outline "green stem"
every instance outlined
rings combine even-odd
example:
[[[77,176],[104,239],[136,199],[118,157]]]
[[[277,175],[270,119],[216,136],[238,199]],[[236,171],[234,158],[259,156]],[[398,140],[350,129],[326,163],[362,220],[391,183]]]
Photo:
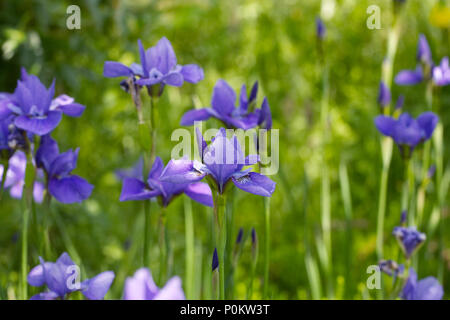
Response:
[[[9,168],[9,160],[5,160],[3,164],[3,171],[1,179],[0,194],[0,199],[1,201],[2,197],[6,180],[7,174],[7,172]]]
[[[186,295],[187,299],[194,299],[194,289],[195,285],[194,272],[195,248],[194,233],[194,221],[192,209],[192,204],[189,198],[185,197],[184,203],[185,217],[185,232],[186,254],[185,258],[186,268]]]
[[[144,200],[144,235],[143,256],[143,262],[145,267],[149,267],[150,265],[149,257],[150,253],[150,222],[151,204],[149,200]]]
[[[166,222],[165,207],[161,207],[160,215],[159,220],[159,248],[160,267],[159,282],[161,286],[165,283],[167,270],[167,253],[168,249],[166,241]]]
[[[264,265],[264,275],[263,298],[268,300],[269,273],[270,259],[270,229],[271,224],[270,219],[270,211],[271,213],[270,206],[270,197],[266,197],[264,198],[265,220],[265,241],[264,248],[265,246]]]
[[[218,252],[219,266],[219,297],[220,301],[225,299],[225,255],[226,243],[227,235],[225,210],[226,204],[226,198],[224,194],[216,193],[214,200],[215,224],[216,244]]]

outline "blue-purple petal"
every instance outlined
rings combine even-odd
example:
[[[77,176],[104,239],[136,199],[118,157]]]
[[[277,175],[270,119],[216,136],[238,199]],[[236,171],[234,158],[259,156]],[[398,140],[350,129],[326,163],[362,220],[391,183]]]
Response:
[[[38,117],[30,117],[25,115],[21,115],[15,118],[14,124],[19,128],[34,134],[41,136],[45,135],[49,133],[55,129],[61,120],[63,114],[59,111],[49,111],[46,116]]]
[[[90,279],[84,282],[85,287],[82,291],[83,295],[90,300],[102,300],[108,291],[115,277],[114,272],[110,271],[105,271]]]
[[[183,75],[184,81],[191,83],[196,83],[204,79],[204,73],[202,68],[195,64],[190,64],[182,66],[181,73]]]
[[[211,115],[207,108],[204,108],[200,109],[194,109],[186,112],[182,117],[181,122],[180,120],[180,125],[189,126],[194,125],[195,120],[196,121],[204,121],[210,118],[212,116]]]
[[[90,184],[84,179],[80,177],[75,175],[71,175],[71,176],[59,179],[55,178],[50,179],[49,184],[49,191],[59,202],[68,204],[73,203],[80,202],[88,198],[91,194],[94,187]]]
[[[125,76],[129,76],[133,75],[133,73],[131,69],[123,64],[118,62],[112,61],[106,61],[104,64],[103,76],[106,77],[111,78]]]
[[[213,202],[212,193],[210,188],[207,183],[198,182],[197,183],[193,183],[188,185],[184,190],[185,194],[195,201],[196,201],[204,205],[211,207],[213,207]]]
[[[239,178],[232,178],[233,183],[240,189],[247,192],[257,195],[269,197],[272,195],[275,190],[276,183],[269,178],[256,172],[251,172],[246,175]]]

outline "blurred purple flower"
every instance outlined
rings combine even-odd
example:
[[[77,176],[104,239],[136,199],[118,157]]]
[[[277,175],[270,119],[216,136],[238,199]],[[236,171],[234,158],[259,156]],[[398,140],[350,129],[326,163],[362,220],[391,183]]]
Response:
[[[394,276],[395,279],[398,276],[403,274],[404,269],[404,265],[402,264],[398,265],[395,261],[391,260],[383,260],[379,262],[379,264],[380,270],[390,276]]]
[[[393,234],[397,239],[401,247],[404,252],[407,259],[409,259],[416,250],[426,239],[426,235],[420,232],[414,227],[394,227]]]
[[[420,143],[430,139],[437,124],[439,119],[437,115],[432,112],[424,112],[415,119],[411,117],[408,113],[402,113],[398,119],[388,116],[380,115],[375,118],[375,124],[377,128],[383,135],[391,137],[399,147],[403,157],[409,158],[415,147]]]
[[[35,159],[37,167],[41,168],[45,171],[48,182],[48,190],[52,196],[62,203],[71,203],[80,202],[86,199],[92,194],[93,186],[84,179],[76,175],[72,175],[71,173],[76,167],[78,157],[79,149],[78,147],[75,151],[69,150],[63,153],[60,153],[56,141],[49,135],[47,135],[42,137],[40,146],[36,153]]]
[[[415,70],[402,70],[396,75],[394,80],[396,84],[401,85],[414,85],[419,83],[423,81],[424,78],[423,73],[421,65],[417,66]]]
[[[434,67],[433,70],[433,82],[438,86],[442,86],[449,85],[450,83],[450,74],[449,61],[448,57],[444,57],[441,61],[440,65]]]
[[[16,151],[13,156],[9,160],[9,166],[8,170],[6,174],[6,178],[4,187],[9,190],[11,197],[18,199],[22,199],[23,190],[25,183],[26,158],[25,154],[21,151]],[[35,202],[40,203],[43,201],[44,185],[38,181],[34,182],[33,194]],[[4,170],[4,166],[0,165],[0,183],[2,182],[2,178]],[[43,174],[39,171],[38,176]]]
[[[425,35],[420,33],[417,48],[417,61],[430,66],[433,64],[432,57],[432,53]]]
[[[115,277],[114,272],[110,271],[105,271],[90,279],[88,279],[80,283],[79,280],[80,275],[78,274],[79,270],[78,266],[74,263],[68,254],[64,252],[55,263],[51,262],[46,262],[40,257],[40,264],[32,269],[28,275],[27,280],[30,285],[38,287],[46,285],[48,290],[32,297],[31,300],[51,300],[59,298],[65,299],[68,294],[77,291],[81,291],[85,297],[91,300],[99,300],[103,299],[110,287]]]
[[[156,157],[155,161],[151,169],[146,182],[142,181],[142,178],[134,177],[125,178],[123,181],[122,192],[121,191],[120,201],[139,200],[144,200],[158,197],[162,201],[162,205],[166,207],[175,196],[184,193],[192,199],[204,205],[212,207],[213,205],[211,190],[207,184],[198,182],[199,183],[186,182],[181,184],[163,181],[161,175],[164,169],[164,165],[160,157]],[[133,172],[138,176],[140,172]],[[142,177],[142,170],[139,176]]]
[[[409,272],[409,276],[400,296],[402,299],[409,300],[441,300],[443,296],[444,292],[442,286],[437,279],[431,276],[425,278],[421,280],[417,281],[417,275],[413,268],[410,268]]]
[[[253,194],[270,197],[275,189],[275,182],[265,176],[255,172],[251,172],[251,169],[242,170],[244,166],[253,165],[259,161],[259,156],[251,155],[245,158],[235,134],[230,140],[226,136],[226,130],[221,128],[211,143],[207,145],[198,129],[196,131],[197,139],[202,162],[183,159],[170,161],[164,170],[161,175],[161,180],[169,182],[178,183],[196,182],[201,180],[207,176],[211,178],[211,182],[219,193],[223,193],[227,184],[231,181],[240,189]]]
[[[383,81],[380,81],[379,90],[377,101],[379,105],[383,108],[389,105],[391,101],[391,94],[389,89]]]
[[[61,120],[63,113],[72,117],[80,117],[85,108],[82,104],[74,103],[74,99],[65,95],[58,96],[56,99],[53,99],[55,88],[55,80],[48,89],[40,82],[39,78],[33,75],[28,75],[25,69],[22,69],[22,74],[14,93],[10,97],[8,107],[15,116],[14,121],[15,126],[28,132],[41,136],[49,133],[56,128]]]
[[[271,129],[272,125],[271,111],[266,96],[264,99],[260,109],[255,109],[256,100],[258,88],[258,82],[255,82],[247,98],[246,85],[242,85],[239,102],[239,107],[235,107],[236,98],[236,94],[232,87],[224,80],[220,79],[215,84],[211,101],[212,108],[193,109],[185,113],[182,118],[180,124],[188,126],[193,125],[195,121],[204,121],[213,117],[223,122],[226,127],[231,128],[239,128],[245,130],[259,126],[266,129]]]
[[[175,86],[177,87],[182,86],[184,81],[192,83],[196,83],[200,81],[204,78],[203,69],[195,64],[181,65],[177,64],[177,59],[171,44],[167,37],[162,37],[155,46],[145,50],[140,39],[138,43],[141,64],[133,63],[130,67],[126,66],[121,63],[112,61],[106,61],[104,65],[104,69],[103,73],[104,77],[112,78],[117,77],[136,77],[140,78],[136,82],[137,85],[150,87],[157,84]]]
[[[321,39],[322,40],[325,36],[325,34],[326,30],[325,25],[320,17],[317,17],[316,20],[316,34],[317,38]]]
[[[119,169],[114,172],[119,180],[124,180],[127,178],[133,178],[142,180],[143,178],[143,168],[144,162],[142,157],[140,157],[133,167],[124,169]]]
[[[170,278],[162,289],[157,287],[153,280],[150,270],[146,268],[141,268],[136,271],[133,277],[126,278],[124,289],[124,299],[127,300],[185,300],[185,296],[182,287],[181,279],[177,276]]]

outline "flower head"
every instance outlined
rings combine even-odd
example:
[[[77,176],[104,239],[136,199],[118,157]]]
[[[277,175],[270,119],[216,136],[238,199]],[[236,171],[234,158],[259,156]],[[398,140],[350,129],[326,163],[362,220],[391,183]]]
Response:
[[[14,125],[18,128],[26,131],[30,133],[42,136],[47,134],[56,128],[61,120],[63,113],[69,116],[76,117],[81,116],[85,107],[82,105],[74,102],[74,99],[66,95],[62,95],[53,99],[55,91],[55,80],[48,89],[40,82],[39,78],[33,75],[28,75],[24,68],[22,70],[22,75],[14,92],[10,97],[8,107],[14,115]]]
[[[200,203],[209,206],[213,206],[212,197],[210,188],[207,184],[198,182],[199,183],[186,182],[181,184],[163,181],[161,178],[162,173],[164,169],[164,165],[160,157],[156,157],[155,161],[145,182],[141,178],[135,177],[130,177],[123,180],[122,192],[120,197],[120,201],[139,200],[144,200],[154,198],[159,198],[164,206],[167,206],[175,196],[184,193],[192,199]],[[140,174],[142,176],[142,170]]]
[[[40,146],[35,155],[36,163],[37,167],[43,169],[48,180],[48,190],[52,196],[56,198],[59,202],[66,203],[71,203],[80,202],[86,199],[92,194],[93,186],[84,179],[76,175],[72,175],[71,173],[76,167],[77,160],[78,158],[79,148],[74,151],[70,150],[60,154],[56,141],[52,139],[50,135],[47,135],[42,137]]]
[[[375,118],[375,124],[377,128],[383,135],[391,137],[399,147],[404,157],[409,158],[413,150],[418,144],[430,139],[437,124],[439,119],[437,115],[432,112],[424,112],[415,119],[411,117],[408,113],[401,114],[398,119],[388,116],[380,115]]]
[[[127,300],[185,300],[184,292],[183,292],[181,279],[177,276],[173,277],[167,281],[163,288],[158,288],[153,280],[150,270],[146,268],[141,268],[136,271],[133,277],[126,278],[124,292],[124,299]]]
[[[400,297],[406,300],[441,300],[444,293],[442,285],[438,281],[437,279],[431,276],[425,278],[418,281],[417,279],[417,275],[413,268],[410,268],[409,272],[409,276],[407,281],[401,293]]]
[[[326,31],[325,25],[324,24],[320,17],[316,17],[316,34],[317,38],[322,39],[324,38]]]
[[[221,128],[215,137],[209,145],[206,144],[199,130],[196,130],[198,144],[202,162],[183,159],[170,161],[164,170],[161,175],[161,180],[175,183],[198,182],[207,176],[214,188],[220,193],[224,193],[226,186],[231,182],[240,189],[253,194],[270,197],[275,189],[275,182],[263,175],[253,172],[249,169],[243,170],[244,166],[253,165],[259,161],[259,156],[251,155],[245,158],[235,134],[231,139],[227,138],[225,129]]]
[[[394,227],[393,234],[397,239],[401,247],[405,254],[408,260],[411,256],[426,239],[426,235],[420,232],[414,227]]]
[[[195,121],[204,121],[212,117],[222,121],[227,128],[239,128],[245,130],[256,127],[258,125],[266,129],[271,129],[272,125],[272,121],[270,108],[266,97],[264,99],[260,109],[255,109],[256,100],[258,88],[258,84],[256,81],[247,97],[246,85],[242,85],[239,101],[239,106],[236,108],[235,103],[237,98],[236,93],[230,85],[225,80],[219,79],[214,87],[211,102],[212,108],[204,108],[191,110],[185,113],[181,120],[181,125],[193,125]]]
[[[141,64],[133,63],[129,67],[118,62],[110,61],[106,61],[104,65],[104,76],[109,78],[126,76],[135,79],[133,82],[140,86],[146,86],[150,88],[155,85],[160,84],[160,93],[162,93],[162,88],[166,85],[174,86],[178,87],[182,86],[184,81],[192,83],[196,83],[204,78],[203,69],[194,64],[182,65],[177,64],[177,58],[170,42],[166,37],[162,37],[155,46],[145,50],[140,39],[138,42],[139,52]]]
[[[449,61],[448,57],[444,57],[441,61],[440,65],[434,67],[432,76],[434,84],[438,86],[444,86],[450,84],[450,74]]]
[[[67,295],[76,291],[81,291],[85,297],[91,300],[99,300],[103,299],[110,287],[115,277],[114,272],[110,271],[103,272],[92,278],[79,283],[79,269],[67,253],[63,253],[55,262],[46,262],[40,257],[40,264],[33,268],[28,275],[27,280],[30,285],[38,287],[46,285],[49,290],[36,295],[31,298],[33,300],[51,300],[59,298],[64,299]]]
[[[398,276],[403,274],[404,269],[404,265],[402,264],[398,265],[395,261],[391,260],[383,260],[379,262],[379,264],[380,270],[390,276],[394,276],[394,278]]]

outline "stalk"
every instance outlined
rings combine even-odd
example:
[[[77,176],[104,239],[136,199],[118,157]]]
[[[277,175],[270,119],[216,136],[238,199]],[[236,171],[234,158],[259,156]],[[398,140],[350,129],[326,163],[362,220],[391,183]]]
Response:
[[[5,160],[7,161],[4,161],[2,177],[1,178],[0,193],[0,199],[1,201],[2,197],[6,180],[7,174],[7,172],[9,168],[9,160]]]
[[[184,199],[185,223],[185,232],[186,254],[185,258],[186,268],[186,295],[187,299],[194,299],[194,291],[195,287],[194,270],[195,252],[194,229],[194,221],[192,209],[192,205],[191,200],[186,197]]]
[[[160,267],[159,282],[162,286],[166,279],[167,267],[167,254],[166,231],[166,220],[165,209],[166,208],[162,207],[160,212],[159,223],[159,248]]]
[[[269,276],[270,254],[270,231],[271,223],[270,218],[271,214],[270,205],[270,197],[266,197],[264,198],[265,220],[265,240],[264,245],[265,249],[264,260],[264,276],[263,297],[264,299],[268,299],[268,292]]]
[[[225,255],[226,243],[227,235],[225,210],[226,204],[226,198],[224,194],[216,193],[214,201],[215,223],[216,244],[218,252],[219,266],[219,297],[220,301],[225,299]]]
[[[150,245],[150,207],[151,205],[150,200],[145,200],[144,203],[144,233],[143,260],[144,266],[149,267],[150,261],[149,257]]]

